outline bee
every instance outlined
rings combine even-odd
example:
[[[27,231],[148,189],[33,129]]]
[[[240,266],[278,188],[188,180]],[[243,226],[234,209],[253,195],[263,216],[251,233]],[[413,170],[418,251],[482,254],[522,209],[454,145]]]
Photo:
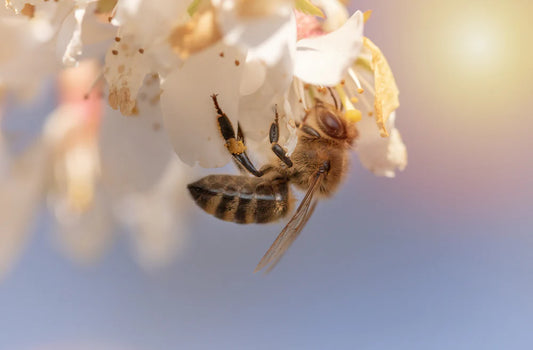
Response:
[[[317,99],[313,107],[307,111],[297,130],[298,141],[291,157],[279,143],[279,116],[276,108],[274,121],[270,127],[269,138],[274,157],[270,163],[257,170],[245,152],[244,137],[239,126],[236,134],[231,123],[219,106],[216,95],[211,95],[217,114],[217,121],[226,146],[240,169],[254,175],[209,175],[187,186],[196,204],[206,212],[220,219],[242,224],[275,222],[291,212],[293,200],[290,185],[306,192],[296,211],[260,261],[254,272],[267,268],[267,273],[275,266],[298,236],[314,211],[318,200],[329,197],[335,193],[345,177],[349,164],[349,151],[358,134],[354,123],[348,123],[334,98],[335,106]]]

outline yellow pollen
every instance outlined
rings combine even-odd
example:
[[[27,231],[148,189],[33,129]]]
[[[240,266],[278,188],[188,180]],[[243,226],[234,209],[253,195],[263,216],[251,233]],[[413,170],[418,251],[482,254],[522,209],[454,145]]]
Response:
[[[359,110],[355,109],[351,110],[347,110],[345,113],[345,118],[349,121],[353,122],[354,123],[359,122],[362,118],[362,114]]]
[[[372,10],[368,10],[363,13],[364,21],[365,24],[370,18],[372,14]]]
[[[359,122],[362,118],[362,114],[359,110],[354,107],[352,103],[350,98],[347,95],[344,89],[341,85],[336,85],[335,88],[346,111],[344,115],[346,119],[350,122],[354,123]]]
[[[358,98],[354,96],[355,97],[351,97],[350,100],[351,102],[355,104],[359,102]]]
[[[234,138],[230,138],[226,143],[227,148],[230,152],[231,153],[236,155],[241,154],[246,150],[246,147],[243,142]]]
[[[363,94],[364,93],[364,89],[360,88],[359,87],[358,92],[359,94]]]

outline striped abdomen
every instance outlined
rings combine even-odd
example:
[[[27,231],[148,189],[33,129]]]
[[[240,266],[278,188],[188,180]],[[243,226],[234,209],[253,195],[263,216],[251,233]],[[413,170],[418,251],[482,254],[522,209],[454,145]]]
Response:
[[[281,180],[271,181],[253,177],[224,175],[209,175],[187,186],[196,204],[209,213],[220,219],[240,223],[265,223],[278,220],[286,215],[289,209],[289,190],[287,182]]]

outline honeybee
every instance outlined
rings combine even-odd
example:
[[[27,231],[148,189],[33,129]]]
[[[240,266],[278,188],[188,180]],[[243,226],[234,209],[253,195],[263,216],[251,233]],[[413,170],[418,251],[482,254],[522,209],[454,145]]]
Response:
[[[275,113],[275,119],[270,128],[269,137],[274,156],[270,163],[257,170],[246,154],[243,135],[239,127],[236,135],[232,124],[219,106],[216,95],[212,95],[219,127],[227,148],[240,168],[254,176],[244,175],[209,175],[187,186],[196,204],[208,213],[222,220],[243,224],[273,222],[285,217],[292,209],[292,196],[289,188],[291,184],[306,193],[294,214],[257,265],[255,272],[267,267],[267,273],[275,266],[298,236],[312,214],[319,199],[328,197],[335,193],[345,177],[349,164],[349,152],[357,135],[357,129],[353,123],[348,123],[334,98],[335,106],[317,99],[315,105],[307,111],[297,130],[298,142],[290,158],[284,148],[278,144],[279,134],[279,123],[277,109]]]

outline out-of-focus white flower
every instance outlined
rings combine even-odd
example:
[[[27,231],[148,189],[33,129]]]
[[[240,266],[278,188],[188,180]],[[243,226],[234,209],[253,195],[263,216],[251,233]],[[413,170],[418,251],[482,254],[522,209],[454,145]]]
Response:
[[[85,263],[94,261],[106,251],[118,226],[124,226],[132,234],[140,264],[150,269],[167,263],[177,254],[186,234],[186,177],[189,170],[177,159],[161,127],[162,119],[158,101],[160,91],[157,80],[147,80],[141,89],[138,108],[145,116],[130,120],[109,107],[104,108],[98,90],[84,97],[95,71],[96,64],[86,63],[75,69],[65,71],[61,76],[62,103],[49,117],[44,128],[42,139],[33,147],[18,157],[10,157],[3,142],[0,142],[0,158],[2,162],[0,177],[0,217],[2,225],[0,256],[0,271],[5,271],[22,247],[36,208],[45,199],[55,218],[54,225],[59,244],[72,259]],[[125,203],[135,203],[128,206],[131,210],[124,212]],[[145,243],[153,238],[150,246]]]
[[[15,158],[11,156],[0,133],[0,158],[2,162],[0,168],[0,278],[9,271],[13,263],[22,250],[27,240],[31,224],[30,218],[38,205],[44,183],[44,178],[41,172],[46,163],[45,152],[40,142],[33,145],[25,152]]]
[[[138,260],[142,266],[148,269],[158,268],[171,262],[184,248],[187,237],[187,222],[188,202],[183,200],[185,195],[185,184],[188,179],[187,171],[180,162],[169,161],[166,169],[158,181],[147,191],[131,193],[123,197],[117,205],[117,211],[120,221],[128,228],[132,235],[132,240]]]

